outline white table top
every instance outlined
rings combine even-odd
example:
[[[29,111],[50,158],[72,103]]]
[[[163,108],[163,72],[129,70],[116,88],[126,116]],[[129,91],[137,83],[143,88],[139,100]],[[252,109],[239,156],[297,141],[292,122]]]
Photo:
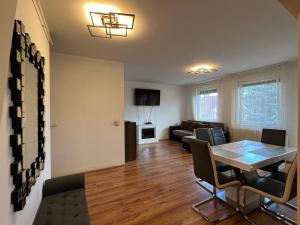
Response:
[[[245,171],[253,171],[260,168],[277,162],[291,157],[294,157],[297,151],[297,148],[293,148],[273,145],[265,144],[258,142],[251,141],[247,140],[235,142],[211,147],[215,160],[225,163]]]

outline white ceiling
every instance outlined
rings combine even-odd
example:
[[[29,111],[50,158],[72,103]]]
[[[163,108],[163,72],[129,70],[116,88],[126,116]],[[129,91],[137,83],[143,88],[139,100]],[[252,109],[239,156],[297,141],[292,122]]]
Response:
[[[102,39],[91,37],[86,27],[89,22],[85,10],[85,3],[92,3],[86,0],[40,0],[54,41],[53,51],[89,57],[125,62],[125,80],[154,82],[174,84],[190,84],[250,69],[286,61],[293,60],[297,57],[297,20],[275,0],[157,0],[96,0],[92,2],[116,6],[124,13],[132,13],[136,15],[134,30],[125,38]],[[211,63],[219,65],[220,71],[209,75],[190,76],[186,74],[187,69],[198,63]]]

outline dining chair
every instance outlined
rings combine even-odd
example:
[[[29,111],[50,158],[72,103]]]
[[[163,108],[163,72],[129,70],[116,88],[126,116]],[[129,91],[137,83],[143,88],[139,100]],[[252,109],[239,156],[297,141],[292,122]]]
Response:
[[[272,129],[263,128],[262,133],[261,141],[262,143],[276,145],[281,146],[285,146],[286,144],[286,130]],[[264,170],[269,172],[273,172],[278,171],[280,166],[286,161],[282,160],[278,162],[261,168],[259,169]]]
[[[209,129],[210,137],[212,145],[219,145],[226,144],[226,139],[224,135],[223,129],[220,127],[214,127],[216,128],[211,128]],[[224,172],[229,170],[233,170],[236,175],[241,180],[243,180],[244,179],[239,169],[233,167],[224,163],[218,162],[216,162],[218,170],[221,172]],[[221,171],[222,170],[224,171]]]
[[[190,142],[191,150],[193,159],[193,163],[195,176],[199,179],[208,183],[213,186],[213,191],[212,191],[205,187],[203,188],[211,194],[211,197],[195,204],[192,207],[195,211],[207,220],[211,224],[219,222],[224,220],[236,214],[238,211],[239,206],[237,206],[235,210],[234,209],[232,213],[228,213],[227,215],[220,218],[211,218],[200,211],[198,207],[212,200],[216,199],[221,200],[223,203],[228,204],[223,200],[217,197],[216,189],[223,189],[231,186],[236,187],[237,191],[237,202],[239,202],[239,187],[241,183],[237,180],[235,176],[229,176],[223,173],[218,172],[215,161],[213,158],[212,153],[209,142],[195,139],[191,139]]]
[[[215,128],[210,128],[211,139],[212,145],[217,145],[226,144],[226,141],[223,130],[221,127],[213,127]]]
[[[199,128],[194,130],[196,138],[196,139],[206,141],[210,143],[212,145],[210,132],[209,128]]]
[[[274,175],[261,176],[257,176],[257,178],[246,182],[246,184],[241,187],[241,190],[244,191],[243,205],[245,206],[246,200],[245,195],[246,197],[246,191],[251,191],[260,195],[261,199],[261,210],[271,216],[279,220],[288,224],[297,224],[297,222],[290,218],[286,216],[272,210],[267,207],[274,203],[283,204],[288,207],[294,210],[297,210],[297,208],[289,203],[288,202],[293,198],[297,196],[297,157],[295,157],[289,170],[285,177],[282,173],[280,179],[278,177],[275,179]],[[244,219],[251,223],[255,225],[256,223],[250,220],[246,213],[244,213]],[[265,203],[265,198],[272,200],[267,203]]]
[[[210,129],[208,128],[197,128],[199,129],[195,129],[195,133],[196,139],[209,142],[210,144],[211,145],[212,145],[212,141]],[[218,172],[224,172],[229,171],[233,169],[230,165],[217,161],[216,162],[216,167]],[[206,188],[206,187],[202,185],[202,181],[203,182],[201,179],[197,179],[196,182],[203,187]]]

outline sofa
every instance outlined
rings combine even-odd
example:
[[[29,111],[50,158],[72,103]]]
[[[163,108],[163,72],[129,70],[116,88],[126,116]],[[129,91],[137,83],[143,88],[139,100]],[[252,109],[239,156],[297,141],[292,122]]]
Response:
[[[88,209],[85,192],[85,187],[84,174],[76,174],[67,176],[46,180],[44,184],[43,191],[42,200],[34,221],[33,225],[54,225],[58,224],[71,225],[90,225]]]
[[[169,128],[169,139],[172,140],[176,140],[183,143],[182,144],[183,149],[187,150],[191,149],[189,148],[189,144],[188,142],[189,138],[193,138],[194,134],[194,130],[200,128],[209,128],[220,127],[223,129],[227,144],[228,143],[230,142],[230,136],[228,127],[224,123],[214,122],[201,121],[191,120],[186,120],[188,121],[183,121],[182,120],[181,125],[171,126]]]
[[[200,128],[208,128],[221,127],[226,133],[228,130],[224,123],[213,122],[199,121],[192,120],[188,120],[186,121],[182,121],[181,125],[174,126],[170,126],[169,129],[169,139],[171,140],[175,140],[182,141],[182,138],[186,136],[193,136],[194,134],[194,130]]]

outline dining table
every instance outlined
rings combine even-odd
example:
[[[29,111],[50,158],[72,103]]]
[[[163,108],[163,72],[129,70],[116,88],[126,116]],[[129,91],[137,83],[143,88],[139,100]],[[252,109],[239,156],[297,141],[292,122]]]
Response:
[[[215,146],[211,146],[211,148],[214,160],[227,164],[235,168],[239,169],[246,179],[255,179],[256,176],[259,176],[257,170],[261,168],[283,160],[287,161],[292,161],[295,156],[297,152],[297,148],[291,147],[272,145],[254,141],[246,140],[241,141],[233,142]],[[249,212],[260,206],[259,197],[257,194],[251,192],[247,192],[246,201],[247,205],[243,206],[243,210]],[[236,193],[237,189],[230,187],[226,188],[224,192],[220,192],[218,197],[223,199],[231,205],[235,207],[237,204]],[[243,193],[240,193],[240,199],[243,199]]]
[[[297,148],[291,147],[281,146],[266,144],[259,142],[246,140],[239,141],[211,147],[214,159],[218,161],[222,162],[244,171],[250,172],[283,160],[292,159],[295,155],[297,151]]]

